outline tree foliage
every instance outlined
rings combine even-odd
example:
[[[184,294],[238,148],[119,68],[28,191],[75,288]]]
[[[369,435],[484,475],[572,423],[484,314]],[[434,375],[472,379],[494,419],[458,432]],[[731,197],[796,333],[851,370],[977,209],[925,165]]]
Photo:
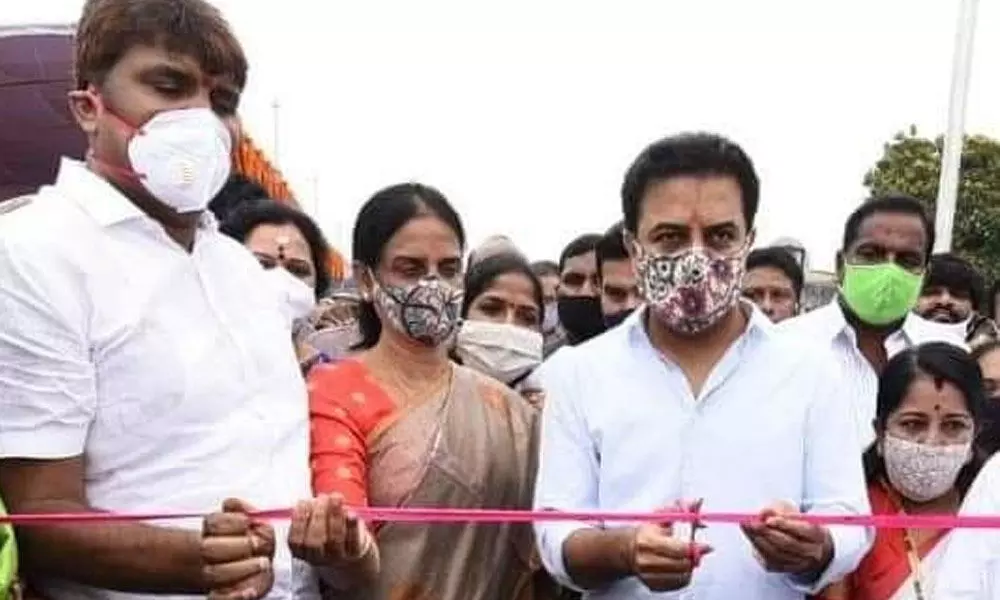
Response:
[[[1000,279],[1000,141],[981,135],[966,136],[963,152],[957,208],[954,220],[953,251],[971,261],[990,282]],[[908,131],[898,133],[884,148],[883,155],[864,177],[864,183],[873,197],[891,193],[903,193],[920,199],[933,217],[939,182],[943,137],[933,140],[919,136],[915,126]]]

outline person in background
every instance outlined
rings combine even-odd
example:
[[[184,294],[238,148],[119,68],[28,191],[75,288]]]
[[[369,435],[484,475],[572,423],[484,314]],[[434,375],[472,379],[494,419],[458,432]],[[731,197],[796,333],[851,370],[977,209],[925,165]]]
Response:
[[[519,250],[509,237],[502,235],[495,235],[489,237],[478,246],[469,252],[466,270],[471,269],[474,264],[487,258],[501,254],[521,254]]]
[[[773,322],[778,323],[797,315],[804,281],[803,273],[799,264],[786,249],[778,247],[767,247],[753,250],[747,257],[747,271],[742,284],[742,293],[745,298],[752,302]]]
[[[957,513],[963,498],[982,467],[984,456],[975,443],[977,434],[982,427],[986,400],[979,368],[966,351],[948,343],[930,343],[902,351],[891,359],[880,376],[875,422],[876,440],[865,452],[863,460],[873,515],[952,515]],[[944,529],[922,530],[878,529],[872,549],[848,578],[825,591],[820,600],[882,600],[939,598],[931,592],[949,531]]]
[[[810,344],[832,350],[842,373],[841,388],[846,390],[842,397],[854,413],[859,441],[865,449],[874,439],[873,423],[879,376],[889,358],[899,351],[918,344],[933,341],[955,341],[952,335],[912,312],[919,297],[934,240],[934,229],[920,202],[908,196],[889,196],[865,201],[847,219],[836,261],[839,287],[837,296],[827,305],[779,324],[781,330]]]
[[[560,281],[557,290],[559,321],[566,334],[565,344],[572,346],[580,344],[602,333],[605,329],[600,300],[600,284],[598,280],[595,248],[601,236],[597,234],[584,234],[571,241],[564,249],[559,259]]]
[[[220,231],[241,243],[251,251],[266,271],[279,267],[307,286],[314,302],[324,296],[331,286],[331,279],[326,267],[329,261],[329,247],[321,231],[313,219],[301,211],[269,199],[259,199],[245,203],[233,211],[220,226]]]
[[[982,373],[984,387],[987,400],[983,428],[979,436],[979,442],[984,451],[991,455],[1000,450],[1000,341],[994,340],[976,346],[972,352],[972,358],[977,361]]]
[[[935,587],[925,598],[947,600],[1000,600],[1000,530],[991,529],[957,529],[950,534],[950,538],[941,559]],[[1000,514],[1000,455],[995,454],[985,464],[966,495],[958,516],[976,517],[985,515],[994,516]]]
[[[860,515],[869,511],[859,454],[842,451],[853,443],[854,425],[839,393],[841,386],[825,354],[777,333],[761,312],[740,298],[740,288],[759,200],[759,182],[750,159],[737,144],[713,134],[681,134],[657,141],[636,157],[621,186],[624,223],[645,305],[618,327],[584,345],[563,349],[543,364],[537,375],[546,393],[535,510],[578,511],[622,511],[691,510],[703,498],[706,511],[758,513],[761,522],[742,526],[712,525],[702,531],[676,524],[651,523],[634,526],[585,522],[539,522],[534,526],[544,564],[559,582],[586,592],[584,597],[595,600],[648,600],[675,589],[703,600],[793,600],[814,593],[852,571],[869,546],[869,530],[862,527],[819,527],[798,518],[799,512]]]
[[[268,199],[258,199],[246,202],[231,211],[226,221],[221,224],[220,231],[247,247],[266,271],[270,281],[285,304],[287,317],[293,322],[293,337],[297,353],[304,372],[325,356],[310,343],[310,338],[320,330],[316,321],[321,312],[317,310],[317,301],[325,295],[332,283],[327,268],[329,257],[329,247],[321,231],[311,217],[296,209]]]
[[[641,304],[633,265],[624,243],[624,225],[619,223],[609,229],[596,244],[595,251],[598,279],[600,283],[600,297],[601,309],[605,327],[609,329],[621,323]]]
[[[458,331],[454,353],[462,364],[494,378],[515,389],[536,406],[541,406],[542,391],[528,378],[543,359],[543,339],[541,333],[543,306],[541,285],[528,264],[519,254],[496,254],[474,263],[464,276],[464,293],[461,312],[462,324]]]
[[[947,326],[948,330],[952,330],[956,339],[969,343],[970,346],[997,338],[997,328],[990,318],[980,314],[985,291],[985,280],[968,261],[954,254],[948,253],[934,254],[930,260],[927,274],[920,297],[914,311],[925,319]]]
[[[544,309],[542,324],[542,331],[544,342],[543,354],[547,357],[565,343],[565,332],[559,323],[558,304],[558,289],[560,281],[560,274],[558,265],[551,261],[538,261],[531,264],[533,271],[538,278],[542,286]]]
[[[514,391],[495,380],[448,359],[460,320],[464,231],[458,215],[438,190],[419,184],[401,184],[379,191],[360,209],[353,232],[354,273],[362,292],[360,326],[363,338],[354,357],[315,368],[309,378],[312,442],[310,455],[314,493],[334,496],[331,527],[345,535],[344,544],[357,551],[341,556],[328,580],[332,598],[370,599],[423,598],[438,600],[507,600],[529,592],[535,569],[532,565],[531,528],[527,525],[382,523],[374,530],[344,513],[343,506],[377,506],[520,509],[530,506],[535,466],[538,411]]]
[[[269,198],[266,190],[258,184],[245,176],[238,173],[231,173],[222,189],[216,195],[209,204],[208,209],[216,218],[220,222],[224,222],[234,210],[249,202]]]

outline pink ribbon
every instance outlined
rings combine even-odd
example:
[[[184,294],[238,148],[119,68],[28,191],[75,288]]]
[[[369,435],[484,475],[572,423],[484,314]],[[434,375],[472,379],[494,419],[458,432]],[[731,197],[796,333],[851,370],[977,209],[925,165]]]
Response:
[[[545,522],[587,522],[594,523],[627,522],[679,523],[684,522],[744,524],[760,523],[760,514],[737,513],[683,512],[536,511],[489,509],[364,507],[350,509],[361,518],[370,521],[409,523],[520,523]],[[789,517],[817,525],[839,525],[872,527],[882,529],[1000,529],[1000,515],[840,515],[798,514]],[[203,518],[206,513],[196,512],[123,513],[101,513],[69,513],[0,515],[0,522],[18,525],[46,525],[170,520],[189,518]],[[276,520],[289,519],[292,512],[290,508],[255,511],[250,516],[261,519]]]

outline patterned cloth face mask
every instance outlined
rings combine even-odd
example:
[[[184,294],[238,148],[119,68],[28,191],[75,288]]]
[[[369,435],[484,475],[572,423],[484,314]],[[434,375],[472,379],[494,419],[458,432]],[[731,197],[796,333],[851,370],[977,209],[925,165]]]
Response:
[[[457,329],[462,298],[462,293],[446,282],[436,276],[426,277],[411,285],[395,286],[376,283],[375,300],[381,307],[392,326],[412,339],[428,346],[438,346],[450,338]]]
[[[638,284],[641,292],[654,314],[671,330],[687,335],[697,334],[717,323],[738,300],[745,267],[745,259],[750,245],[750,240],[733,255],[724,257],[713,257],[702,248],[694,247],[671,255],[655,255],[636,245]]]

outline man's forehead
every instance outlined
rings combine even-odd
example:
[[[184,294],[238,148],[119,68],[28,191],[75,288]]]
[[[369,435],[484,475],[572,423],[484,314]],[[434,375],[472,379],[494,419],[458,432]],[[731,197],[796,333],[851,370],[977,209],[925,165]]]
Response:
[[[923,220],[915,215],[896,213],[875,213],[862,221],[858,230],[858,241],[875,239],[898,240],[904,239],[915,242],[925,240],[927,234]]]
[[[146,72],[157,70],[168,70],[182,73],[194,79],[201,81],[210,86],[220,86],[239,91],[238,85],[230,74],[208,73],[195,56],[180,52],[170,51],[160,46],[145,45],[134,47],[127,53],[122,62],[131,65],[133,70]]]

